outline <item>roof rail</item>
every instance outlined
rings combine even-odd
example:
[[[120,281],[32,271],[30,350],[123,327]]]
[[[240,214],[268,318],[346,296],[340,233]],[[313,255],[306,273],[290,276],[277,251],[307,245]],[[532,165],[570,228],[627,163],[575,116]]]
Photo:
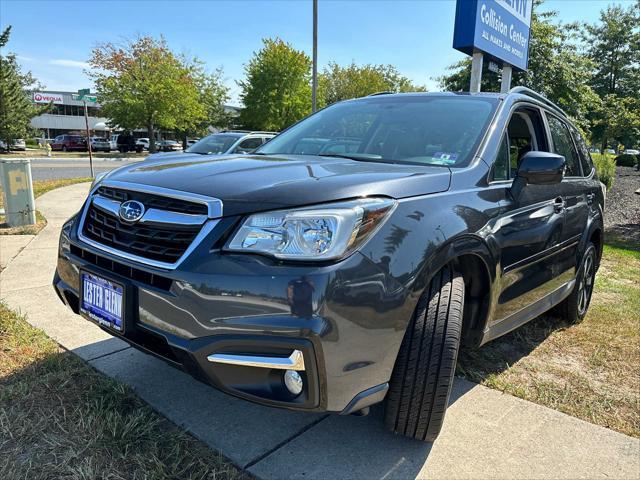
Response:
[[[382,92],[377,92],[367,95],[368,96],[375,96],[384,95],[393,94],[397,92],[389,91],[380,91]]]
[[[517,86],[510,89],[508,93],[516,93],[528,96],[540,101],[562,113],[563,115],[567,116],[563,109],[547,98],[541,94],[533,90],[526,87],[521,86]]]
[[[267,131],[254,131],[250,130],[232,129],[226,129],[221,131],[217,133],[236,133],[257,134],[276,134],[279,132]]]

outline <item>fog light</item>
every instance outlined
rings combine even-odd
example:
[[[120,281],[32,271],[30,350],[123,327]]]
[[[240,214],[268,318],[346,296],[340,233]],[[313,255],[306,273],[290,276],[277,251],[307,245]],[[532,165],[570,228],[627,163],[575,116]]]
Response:
[[[302,392],[303,388],[303,382],[302,378],[298,372],[294,370],[286,370],[284,377],[284,381],[285,385],[289,392],[295,396],[298,396]]]

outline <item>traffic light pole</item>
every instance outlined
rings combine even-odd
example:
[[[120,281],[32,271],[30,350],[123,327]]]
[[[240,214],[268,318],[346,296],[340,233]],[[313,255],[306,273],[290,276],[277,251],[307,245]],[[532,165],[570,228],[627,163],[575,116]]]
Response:
[[[88,121],[88,113],[87,102],[88,101],[84,100],[84,114],[86,130],[86,138],[89,155],[90,165],[90,172],[92,179],[94,176],[94,172],[92,156],[92,150],[90,134],[89,126]]]

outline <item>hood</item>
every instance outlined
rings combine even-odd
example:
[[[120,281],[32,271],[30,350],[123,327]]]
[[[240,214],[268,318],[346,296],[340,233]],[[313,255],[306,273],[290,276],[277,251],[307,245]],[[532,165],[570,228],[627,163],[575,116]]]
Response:
[[[451,172],[447,167],[443,167],[364,162],[347,159],[302,155],[288,156],[237,155],[205,156],[197,154],[180,153],[170,154],[119,168],[108,175],[109,180],[114,180],[161,187],[215,197],[223,201],[224,215],[232,215],[307,205],[365,196],[387,196],[395,199],[446,191],[449,187]]]

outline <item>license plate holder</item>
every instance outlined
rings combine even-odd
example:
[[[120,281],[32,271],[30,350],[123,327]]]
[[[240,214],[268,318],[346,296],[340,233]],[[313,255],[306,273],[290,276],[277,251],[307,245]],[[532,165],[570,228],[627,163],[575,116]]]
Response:
[[[109,329],[121,334],[125,333],[126,318],[125,285],[106,278],[100,275],[88,271],[80,270],[80,312],[86,317]]]

